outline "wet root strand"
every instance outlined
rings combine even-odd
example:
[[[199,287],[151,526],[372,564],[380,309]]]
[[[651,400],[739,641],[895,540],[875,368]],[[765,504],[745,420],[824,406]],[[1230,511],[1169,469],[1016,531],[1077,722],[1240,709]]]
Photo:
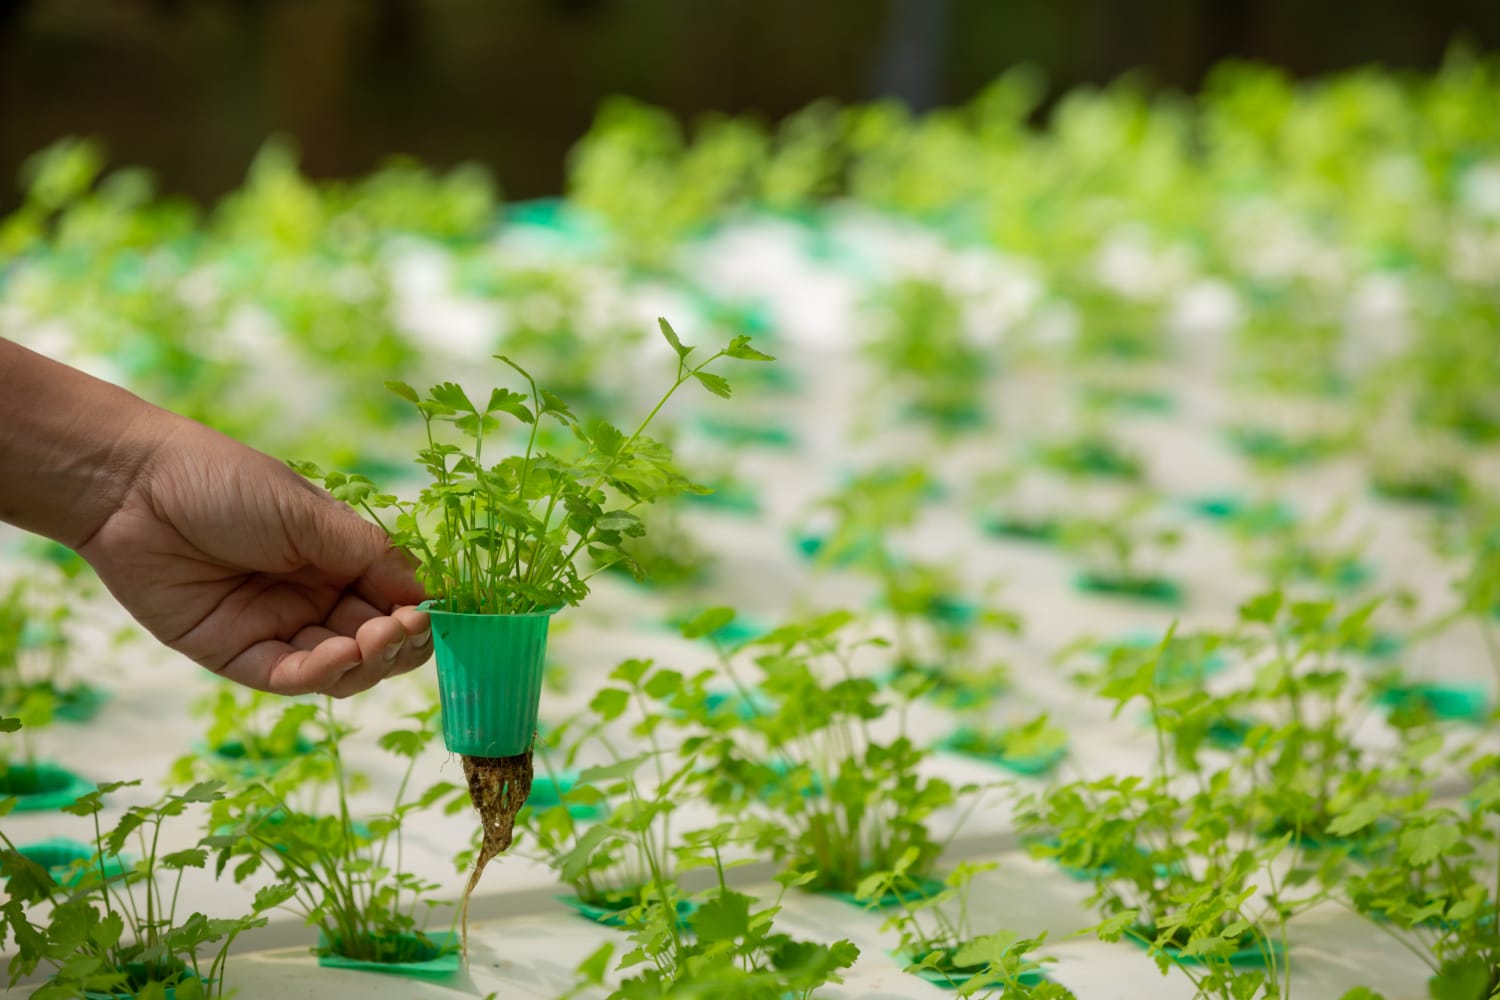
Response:
[[[461,899],[460,909],[463,954],[467,956],[468,909],[470,898],[489,861],[509,848],[513,838],[515,819],[530,793],[533,777],[533,753],[528,749],[525,753],[508,757],[494,758],[462,756],[462,765],[472,801],[481,819],[483,837],[475,865]]]

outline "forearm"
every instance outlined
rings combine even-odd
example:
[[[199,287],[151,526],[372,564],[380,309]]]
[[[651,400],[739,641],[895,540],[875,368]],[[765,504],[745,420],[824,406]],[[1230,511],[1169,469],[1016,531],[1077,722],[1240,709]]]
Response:
[[[120,504],[163,432],[176,418],[130,393],[0,338],[0,519],[75,548],[86,542]]]

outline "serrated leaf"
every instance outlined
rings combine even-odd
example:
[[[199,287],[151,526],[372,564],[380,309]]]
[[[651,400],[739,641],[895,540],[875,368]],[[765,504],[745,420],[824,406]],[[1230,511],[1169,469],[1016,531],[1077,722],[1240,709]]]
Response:
[[[279,906],[296,896],[297,888],[295,884],[282,882],[262,887],[255,892],[253,904],[253,912],[260,913]]]
[[[171,869],[196,868],[204,868],[207,862],[207,852],[200,848],[191,848],[166,854],[159,859],[162,866]]]
[[[416,757],[427,743],[427,738],[423,733],[412,730],[395,730],[383,734],[378,741],[378,745],[383,749],[396,755],[410,759]]]
[[[452,382],[445,382],[432,387],[429,392],[430,399],[453,412],[477,414],[477,409],[461,386]]]
[[[953,956],[954,963],[961,967],[970,967],[990,964],[1001,965],[1006,955],[1019,937],[1015,931],[1001,930],[994,933],[977,938],[962,945]]]
[[[776,361],[774,357],[763,353],[751,347],[749,336],[735,336],[725,352],[727,356],[735,359],[762,362]]]
[[[713,373],[702,371],[693,372],[693,377],[709,391],[715,395],[726,399],[731,398],[732,392],[730,385],[724,378]]]

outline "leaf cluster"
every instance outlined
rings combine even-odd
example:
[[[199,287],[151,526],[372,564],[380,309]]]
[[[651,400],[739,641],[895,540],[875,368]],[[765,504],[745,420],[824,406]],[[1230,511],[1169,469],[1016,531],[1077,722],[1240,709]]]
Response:
[[[625,545],[646,531],[637,510],[660,500],[699,489],[673,466],[670,449],[643,433],[681,385],[694,380],[715,396],[730,397],[729,382],[708,368],[723,358],[764,362],[772,359],[751,347],[746,336],[735,337],[728,346],[698,362],[664,318],[659,328],[678,359],[675,380],[629,435],[605,421],[580,421],[562,398],[540,387],[525,369],[503,355],[495,356],[525,379],[525,393],[496,387],[479,404],[453,381],[434,386],[424,395],[402,382],[388,382],[388,389],[416,409],[424,424],[427,442],[417,458],[428,482],[414,501],[381,492],[367,476],[324,471],[309,463],[292,463],[299,472],[322,482],[333,496],[372,515],[398,545],[419,561],[419,577],[443,610],[470,613],[528,614],[581,603],[589,593],[588,581],[595,573],[619,564],[637,574]],[[491,465],[484,448],[508,423],[525,435],[524,448]],[[568,430],[574,446],[563,454],[538,450],[544,422]]]

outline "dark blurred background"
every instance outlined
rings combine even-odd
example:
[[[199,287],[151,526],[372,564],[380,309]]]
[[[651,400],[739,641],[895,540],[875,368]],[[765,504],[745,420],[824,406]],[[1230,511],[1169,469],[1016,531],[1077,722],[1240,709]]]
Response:
[[[710,109],[779,117],[823,95],[851,101],[891,93],[919,107],[964,100],[1006,68],[1024,61],[1043,69],[1053,96],[1080,83],[1103,83],[1136,69],[1151,85],[1192,90],[1216,60],[1254,57],[1306,76],[1368,63],[1431,70],[1454,39],[1486,49],[1500,46],[1500,0],[652,0],[0,0],[0,210],[16,203],[16,170],[25,156],[64,135],[94,135],[105,140],[114,163],[152,166],[168,189],[208,200],[239,184],[252,155],[269,133],[290,133],[301,143],[304,169],[320,178],[363,173],[392,153],[409,153],[438,166],[475,159],[493,168],[509,198],[556,193],[562,184],[566,151],[586,129],[601,98],[622,92],[691,116]]]

